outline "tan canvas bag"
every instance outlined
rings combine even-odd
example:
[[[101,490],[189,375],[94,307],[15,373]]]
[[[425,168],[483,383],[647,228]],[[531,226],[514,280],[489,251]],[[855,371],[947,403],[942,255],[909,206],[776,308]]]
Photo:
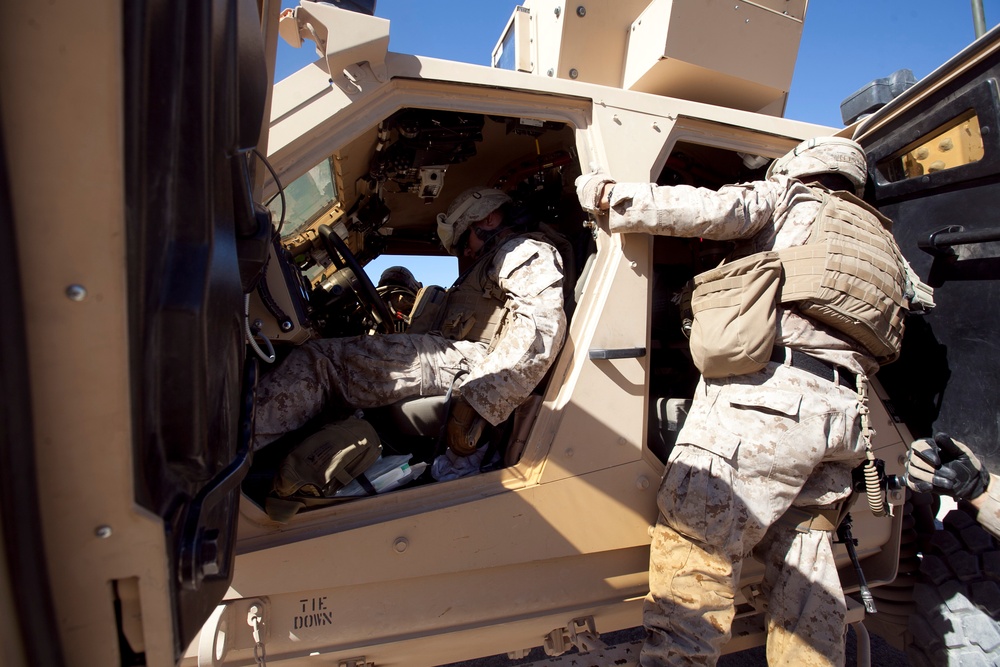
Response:
[[[360,475],[377,460],[381,452],[380,439],[371,424],[364,420],[353,417],[323,426],[318,432],[308,437],[288,454],[276,474],[274,482],[274,493],[281,498],[298,495],[317,497],[331,497],[338,490]]]
[[[769,362],[776,335],[777,297],[781,276],[781,263],[776,252],[761,252],[730,262],[696,276],[691,301],[693,320],[690,341],[690,349],[694,363],[705,378],[717,378],[741,375],[758,371]]]

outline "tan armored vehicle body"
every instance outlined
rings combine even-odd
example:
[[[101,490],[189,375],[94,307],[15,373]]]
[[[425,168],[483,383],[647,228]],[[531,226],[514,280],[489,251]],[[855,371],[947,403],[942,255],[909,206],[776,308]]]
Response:
[[[155,1],[54,10],[45,19],[52,51],[14,29],[5,35],[3,123],[7,170],[7,312],[17,315],[4,380],[9,400],[4,454],[12,474],[2,502],[7,575],[0,599],[19,626],[6,630],[7,665],[246,664],[435,665],[544,646],[547,655],[596,648],[599,634],[640,625],[658,481],[696,379],[674,298],[692,276],[720,261],[725,244],[610,233],[581,211],[572,186],[576,175],[600,166],[620,179],[712,187],[762,177],[768,163],[805,138],[839,131],[782,118],[806,7],[806,1],[716,2],[527,3],[515,10],[487,68],[388,52],[388,21],[309,0],[280,17],[277,5],[222,0],[200,10]],[[381,255],[444,256],[433,222],[457,193],[475,184],[500,188],[563,234],[571,318],[568,339],[547,379],[517,412],[477,474],[438,483],[416,472],[434,459],[440,406],[413,403],[364,412],[386,448],[407,454],[414,480],[375,496],[308,502],[290,517],[268,512],[275,470],[301,433],[251,453],[254,384],[290,349],[313,338],[405,331],[413,290],[377,288],[361,267]],[[876,594],[898,576],[905,492],[888,489],[894,517],[873,517],[862,497],[852,512],[859,563]],[[897,475],[911,434],[889,402],[872,400],[876,455]],[[762,614],[753,605],[764,566],[751,558],[745,566],[731,652],[762,643]],[[879,140],[881,166],[912,163],[911,148],[957,118],[969,125],[967,108],[904,140],[889,139],[892,118],[859,129]],[[319,60],[271,88],[277,33],[290,42],[318,48]],[[858,579],[845,547],[836,551],[846,592],[857,593]],[[31,81],[13,71],[12,53],[38,56]],[[962,82],[958,74],[923,93],[937,99]],[[723,47],[736,41],[760,46],[735,58]],[[851,623],[868,622],[861,602],[851,600]],[[996,61],[995,48],[973,54],[980,68]],[[909,606],[882,613],[903,626]],[[48,269],[31,271],[43,247]],[[891,188],[917,177],[907,172],[885,186]],[[891,621],[887,633],[907,641]]]

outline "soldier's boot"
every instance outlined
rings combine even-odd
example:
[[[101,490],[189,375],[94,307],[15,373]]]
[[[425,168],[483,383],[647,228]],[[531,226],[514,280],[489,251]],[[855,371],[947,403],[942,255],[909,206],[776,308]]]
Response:
[[[734,577],[738,576],[731,561],[706,545],[697,543],[678,533],[664,523],[661,517],[654,529],[651,547],[649,578],[651,591],[644,605],[644,624],[648,633],[639,659],[643,667],[686,665],[715,665],[723,647],[729,639],[734,612]]]

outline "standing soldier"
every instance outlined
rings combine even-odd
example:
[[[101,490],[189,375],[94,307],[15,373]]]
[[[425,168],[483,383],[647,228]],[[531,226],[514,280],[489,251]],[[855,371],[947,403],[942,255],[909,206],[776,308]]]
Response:
[[[867,176],[865,152],[853,141],[828,136],[807,141],[770,165],[766,180],[723,187],[717,191],[687,186],[617,183],[603,174],[585,174],[576,181],[581,204],[591,212],[610,210],[610,231],[740,241],[729,262],[695,278],[690,353],[702,374],[689,413],[668,460],[657,498],[660,513],[651,544],[650,592],[643,610],[647,636],[641,655],[641,665],[714,665],[730,635],[742,559],[753,551],[766,565],[763,596],[768,614],[768,664],[843,665],[846,605],[831,547],[838,507],[851,491],[851,471],[865,455],[867,440],[862,424],[867,376],[898,355],[904,311],[905,266],[889,230],[890,222],[860,199]]]
[[[456,385],[447,428],[448,446],[459,455],[472,454],[486,421],[497,426],[531,393],[552,364],[565,338],[566,318],[563,308],[563,274],[560,256],[542,233],[528,231],[524,219],[511,215],[511,199],[500,190],[477,187],[462,192],[438,218],[438,234],[447,252],[467,258],[472,263],[451,288],[430,322],[414,322],[422,332],[314,340],[294,350],[280,367],[262,379],[257,392],[254,447],[260,448],[287,432],[302,427],[330,404],[352,409],[384,406],[408,397],[442,395]]]

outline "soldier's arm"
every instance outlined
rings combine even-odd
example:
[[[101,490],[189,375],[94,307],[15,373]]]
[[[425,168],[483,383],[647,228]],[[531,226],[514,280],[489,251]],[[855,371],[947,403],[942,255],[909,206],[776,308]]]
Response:
[[[759,181],[749,184],[729,185],[716,190],[682,185],[674,186],[658,186],[654,184],[622,183],[610,185],[609,210],[610,231],[622,233],[640,233],[725,240],[749,238],[764,228],[771,220],[782,193],[782,185],[771,181]]]
[[[494,425],[503,421],[521,403],[525,400],[542,379],[557,355],[565,338],[566,320],[563,308],[562,271],[558,254],[551,245],[524,239],[512,252],[502,253],[497,267],[499,283],[507,298],[508,312],[497,338],[485,359],[473,369],[462,384],[461,394],[481,416]]]
[[[978,511],[977,519],[982,526],[1000,540],[1000,478],[996,475],[990,474],[990,482],[986,491],[977,497],[969,501]]]

